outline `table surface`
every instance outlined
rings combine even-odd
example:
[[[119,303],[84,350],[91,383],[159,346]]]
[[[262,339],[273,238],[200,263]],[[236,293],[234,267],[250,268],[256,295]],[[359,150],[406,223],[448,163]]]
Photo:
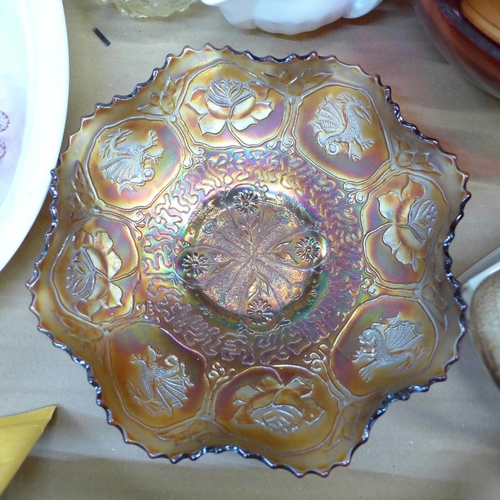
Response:
[[[489,377],[469,337],[463,341],[460,361],[451,368],[447,382],[435,384],[428,393],[413,395],[408,402],[396,402],[374,426],[369,441],[356,451],[350,467],[334,469],[327,479],[308,475],[300,481],[284,470],[274,471],[256,460],[246,460],[233,453],[210,454],[195,462],[184,461],[174,466],[164,459],[150,460],[142,449],[124,443],[118,430],[106,424],[104,411],[95,404],[95,390],[87,383],[86,372],[38,331],[36,319],[29,310],[30,296],[25,284],[41,251],[50,220],[47,200],[29,235],[13,259],[0,274],[0,416],[52,404],[59,406],[55,417],[5,493],[4,499],[173,498],[178,499],[327,498],[402,498],[497,499],[500,489],[500,393]],[[63,148],[67,146],[68,136],[78,130],[81,116],[92,114],[95,102],[109,102],[113,95],[129,94],[137,83],[148,80],[153,68],[162,66],[167,53],[179,54],[186,44],[199,49],[208,41],[217,47],[230,45],[237,50],[248,50],[259,56],[271,54],[280,58],[290,53],[305,54],[313,50],[323,55],[335,54],[343,62],[360,64],[368,73],[380,75],[383,83],[392,87],[394,101],[401,105],[405,120],[417,124],[424,134],[438,138],[443,148],[457,155],[460,168],[469,173],[472,197],[451,248],[455,275],[460,273],[500,244],[500,202],[497,193],[500,182],[500,102],[470,84],[438,53],[417,20],[408,0],[385,0],[377,9],[359,20],[343,20],[314,32],[291,37],[273,35],[256,30],[244,31],[228,25],[218,10],[199,3],[167,20],[134,20],[121,16],[112,5],[100,6],[90,0],[64,0],[69,40],[71,77],[68,118]],[[106,48],[91,30],[96,26],[112,41]]]

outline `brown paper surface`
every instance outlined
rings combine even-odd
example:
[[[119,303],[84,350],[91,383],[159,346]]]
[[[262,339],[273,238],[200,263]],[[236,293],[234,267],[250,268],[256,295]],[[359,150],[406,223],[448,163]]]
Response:
[[[56,407],[51,406],[24,413],[2,417],[0,419],[0,495],[1,495],[45,429],[46,425],[51,419]]]

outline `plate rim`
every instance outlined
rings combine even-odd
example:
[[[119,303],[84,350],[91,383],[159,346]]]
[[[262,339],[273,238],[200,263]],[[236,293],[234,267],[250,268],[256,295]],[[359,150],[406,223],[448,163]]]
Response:
[[[47,196],[51,179],[50,172],[56,165],[60,150],[65,129],[69,92],[69,53],[66,22],[62,0],[15,0],[14,4],[22,21],[26,39],[28,74],[26,108],[26,116],[21,149],[15,173],[4,200],[0,205],[0,222],[3,232],[10,236],[3,240],[0,250],[0,272],[8,263],[21,245],[36,219]],[[50,133],[39,133],[47,129]]]

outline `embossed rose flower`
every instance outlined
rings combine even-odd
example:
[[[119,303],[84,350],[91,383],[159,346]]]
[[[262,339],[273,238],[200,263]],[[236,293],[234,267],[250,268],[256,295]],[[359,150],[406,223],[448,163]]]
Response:
[[[284,434],[296,431],[303,426],[314,422],[320,418],[324,410],[313,397],[312,382],[301,377],[295,377],[286,385],[270,376],[262,378],[258,385],[245,385],[236,392],[234,405],[239,407],[233,418],[238,424],[255,425],[260,425],[277,434]]]
[[[54,268],[54,282],[61,301],[67,309],[95,322],[111,321],[131,312],[133,307],[134,299],[133,293],[139,281],[138,270],[138,255],[130,231],[125,225],[109,219],[101,218],[91,218],[69,239]]]
[[[102,308],[110,308],[123,305],[121,301],[123,293],[122,289],[113,282],[122,265],[121,259],[113,249],[113,243],[107,232],[99,232],[94,236],[82,231],[75,242],[76,254],[69,269],[68,278],[68,288],[81,299],[77,305],[78,310],[86,316],[91,317]]]
[[[389,228],[384,232],[383,241],[390,247],[395,258],[401,263],[411,265],[413,270],[417,270],[418,260],[425,258],[427,247],[428,239],[435,225],[437,212],[436,204],[430,199],[426,199],[424,185],[410,178],[403,190],[392,190],[379,197],[379,207],[382,215],[392,222]]]
[[[242,131],[268,117],[273,108],[270,100],[266,100],[269,88],[257,82],[243,82],[233,78],[214,80],[207,88],[200,87],[193,92],[187,104],[201,116],[198,123],[202,134],[219,134],[226,125],[233,135],[238,136],[238,131]]]

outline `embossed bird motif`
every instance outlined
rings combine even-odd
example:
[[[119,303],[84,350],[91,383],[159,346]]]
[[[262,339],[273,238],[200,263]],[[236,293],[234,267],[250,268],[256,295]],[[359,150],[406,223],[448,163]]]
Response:
[[[325,150],[327,154],[334,156],[343,151],[351,160],[356,161],[362,157],[364,151],[370,148],[373,144],[372,140],[363,138],[361,133],[360,122],[364,121],[370,125],[372,119],[369,112],[361,101],[346,93],[342,93],[336,98],[326,97],[325,101],[321,104],[316,114],[316,120],[310,123],[314,130],[319,145]]]
[[[185,370],[185,364],[179,361],[178,357],[172,354],[167,356],[164,360],[164,365],[159,362],[159,354],[148,344],[145,356],[135,354],[132,358],[132,363],[138,364],[140,368],[143,391],[131,384],[129,386],[138,400],[147,406],[153,411],[158,412],[167,410],[171,415],[175,407],[182,407],[187,398],[187,390],[194,385],[191,381]]]
[[[118,185],[118,190],[120,194],[126,189],[136,191],[135,186],[142,186],[153,178],[155,174],[154,167],[163,155],[163,149],[155,154],[151,154],[149,150],[157,145],[158,139],[156,132],[152,131],[149,132],[149,142],[145,145],[135,143],[125,146],[119,147],[133,131],[128,130],[119,131],[107,138],[100,152],[100,156],[109,160],[107,163],[99,167],[104,173],[105,178]]]
[[[417,331],[416,325],[407,321],[402,321],[399,314],[395,317],[388,319],[386,324],[374,323],[361,333],[359,340],[359,349],[355,352],[353,362],[355,366],[362,366],[359,370],[361,376],[365,382],[369,382],[373,377],[373,373],[377,368],[389,366],[394,367],[391,371],[392,376],[413,365],[423,352],[423,347],[418,344],[423,334]]]

